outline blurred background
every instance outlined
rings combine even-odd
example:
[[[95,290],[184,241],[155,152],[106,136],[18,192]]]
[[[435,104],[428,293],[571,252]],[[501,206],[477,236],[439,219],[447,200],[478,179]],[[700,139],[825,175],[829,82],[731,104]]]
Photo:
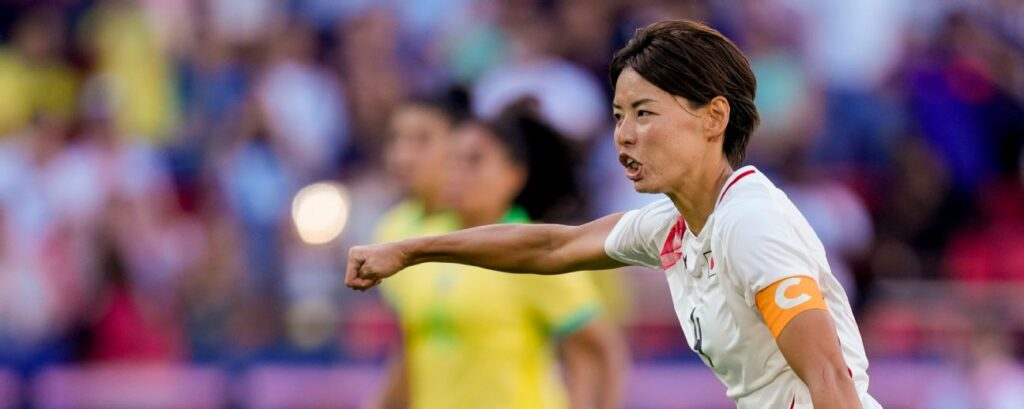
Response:
[[[403,194],[382,169],[391,111],[407,97],[457,85],[468,89],[476,115],[493,116],[511,102],[532,95],[545,119],[564,134],[576,153],[587,218],[641,206],[658,198],[634,193],[614,155],[607,63],[638,27],[660,19],[688,18],[707,22],[734,40],[749,57],[757,76],[762,125],[752,139],[747,158],[784,188],[818,232],[854,305],[872,366],[872,393],[890,408],[1024,408],[1024,183],[1024,0],[865,0],[838,2],[803,0],[5,0],[0,3],[0,408],[31,407],[355,407],[373,391],[384,361],[399,340],[396,321],[377,294],[343,289],[342,274],[347,247],[367,242],[379,216]],[[628,337],[633,363],[626,394],[627,408],[730,408],[722,387],[685,343],[661,272],[627,269],[602,275],[608,311]]]

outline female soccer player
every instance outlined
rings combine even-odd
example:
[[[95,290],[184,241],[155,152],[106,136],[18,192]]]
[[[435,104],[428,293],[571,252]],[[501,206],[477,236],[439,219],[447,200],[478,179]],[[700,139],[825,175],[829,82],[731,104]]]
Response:
[[[867,360],[847,296],[830,271],[820,240],[787,197],[753,166],[741,167],[747,143],[759,120],[754,102],[755,79],[747,60],[729,40],[706,25],[682,20],[658,22],[642,29],[612,58],[610,74],[614,89],[615,140],[625,174],[640,192],[665,194],[665,198],[641,209],[607,216],[580,226],[544,225],[496,225],[479,227],[449,234],[350,249],[345,283],[355,289],[366,289],[408,266],[430,261],[463,263],[516,273],[557,274],[584,269],[610,268],[628,264],[664,269],[678,317],[690,346],[722,381],[739,408],[880,408],[868,392]]]
[[[392,362],[383,388],[370,407],[455,408],[513,408],[616,407],[624,352],[609,323],[599,315],[599,300],[587,275],[517,277],[463,265],[434,263],[410,267],[408,272],[383,284],[383,294],[398,314],[403,334],[403,351]],[[402,106],[392,118],[393,139],[388,150],[388,167],[413,195],[390,211],[381,222],[377,234],[378,242],[453,231],[459,227],[508,222],[529,222],[529,213],[542,214],[563,195],[557,190],[540,195],[527,192],[537,179],[551,173],[571,176],[566,164],[554,162],[543,171],[533,168],[534,140],[553,141],[553,131],[528,117],[511,116],[494,124],[471,122],[451,130],[460,115],[445,98],[416,99]],[[556,347],[561,347],[567,382],[564,388],[555,367]]]

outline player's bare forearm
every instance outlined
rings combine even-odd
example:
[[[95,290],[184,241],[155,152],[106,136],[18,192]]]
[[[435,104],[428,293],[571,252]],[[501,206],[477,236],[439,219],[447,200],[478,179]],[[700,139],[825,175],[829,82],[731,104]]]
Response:
[[[378,391],[378,395],[373,398],[365,407],[367,409],[399,409],[408,407],[408,399],[409,385],[407,373],[407,369],[404,352],[398,351],[389,362],[384,375],[382,388]]]
[[[828,312],[824,310],[810,310],[801,313],[794,318],[779,335],[777,342],[784,356],[789,364],[808,387],[815,408],[861,409],[862,406],[853,381],[844,360],[835,329]]]
[[[583,226],[571,226],[548,224],[503,224],[478,227],[444,235],[412,239],[403,243],[409,251],[412,265],[427,262],[447,262],[473,265],[489,269],[515,273],[548,274],[559,274],[573,271],[612,268],[620,265],[604,255],[603,244],[606,234],[587,237]]]
[[[816,374],[808,374],[805,381],[810,391],[814,408],[861,409],[862,406],[853,384],[845,370],[837,370],[831,368],[822,370]]]
[[[563,342],[561,354],[566,389],[570,408],[588,408],[593,409],[597,408],[599,385],[599,377],[603,369],[597,360],[594,351],[590,349],[588,345],[581,345],[570,336]]]
[[[346,275],[346,285],[356,289],[365,289],[409,266],[429,262],[446,262],[473,265],[489,269],[515,273],[556,274],[574,271],[604,269],[618,267],[623,265],[609,257],[604,251],[604,241],[622,214],[614,214],[580,226],[571,226],[547,224],[509,224],[482,226],[442,235],[432,236],[370,246],[359,246],[351,248]]]
[[[628,375],[630,358],[627,343],[619,329],[610,321],[606,321],[601,329],[607,341],[603,343],[605,354],[608,358],[606,362],[607,368],[601,382],[601,396],[599,400],[603,409],[614,409],[622,407],[624,382]]]
[[[565,339],[563,348],[571,407],[582,407],[604,409],[612,409],[621,407],[622,382],[628,365],[628,352],[624,341],[612,323],[605,318],[598,318]]]

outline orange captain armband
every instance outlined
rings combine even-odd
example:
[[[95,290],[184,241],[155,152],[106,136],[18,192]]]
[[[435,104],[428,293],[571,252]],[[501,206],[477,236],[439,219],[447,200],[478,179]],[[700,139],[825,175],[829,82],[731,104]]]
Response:
[[[815,280],[807,276],[793,276],[778,281],[756,293],[756,305],[774,337],[778,338],[782,331],[794,317],[807,310],[820,309],[827,310],[824,298]]]

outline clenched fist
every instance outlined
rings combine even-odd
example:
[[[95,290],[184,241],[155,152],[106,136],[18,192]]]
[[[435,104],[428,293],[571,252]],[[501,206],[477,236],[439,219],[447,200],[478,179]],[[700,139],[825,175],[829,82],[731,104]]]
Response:
[[[345,277],[346,286],[358,290],[366,290],[380,283],[382,279],[389,277],[408,266],[408,254],[399,243],[386,243],[377,245],[361,246],[355,246],[350,249]]]

